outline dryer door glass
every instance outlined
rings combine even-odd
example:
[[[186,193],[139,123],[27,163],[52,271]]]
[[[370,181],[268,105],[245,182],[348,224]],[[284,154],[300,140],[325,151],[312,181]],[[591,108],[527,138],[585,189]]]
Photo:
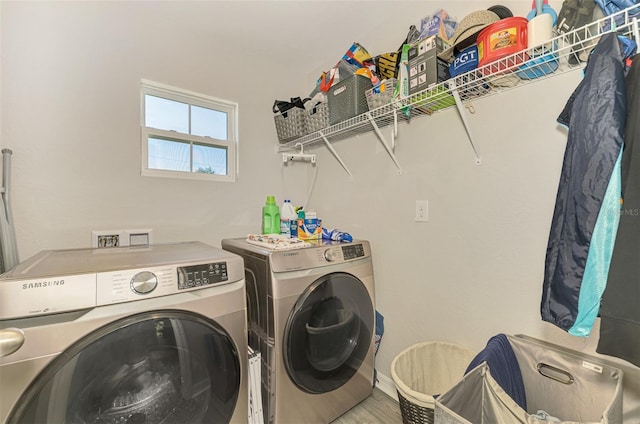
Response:
[[[371,298],[364,284],[350,273],[331,273],[313,282],[298,299],[288,319],[285,330],[284,349],[285,355],[284,359],[289,376],[300,388],[310,393],[323,393],[331,391],[343,385],[357,372],[369,351],[373,341],[375,315]]]
[[[54,359],[25,392],[10,415],[8,423],[90,423],[95,424],[138,423],[228,423],[233,414],[240,387],[240,364],[236,349],[229,335],[216,323],[196,314],[173,311],[155,311],[125,318],[102,327],[76,343]]]

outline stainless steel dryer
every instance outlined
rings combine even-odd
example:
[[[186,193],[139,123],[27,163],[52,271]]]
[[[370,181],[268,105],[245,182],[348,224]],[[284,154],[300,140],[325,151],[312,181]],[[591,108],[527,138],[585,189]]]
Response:
[[[370,395],[373,389],[375,314],[374,279],[370,247],[367,241],[323,245],[293,250],[273,251],[247,243],[244,239],[227,239],[222,241],[222,248],[243,256],[246,272],[248,307],[249,345],[262,354],[262,394],[265,423],[291,424],[314,423],[329,423]]]
[[[43,251],[0,277],[0,423],[244,423],[248,422],[246,296],[242,257],[198,242],[189,242],[143,247]]]

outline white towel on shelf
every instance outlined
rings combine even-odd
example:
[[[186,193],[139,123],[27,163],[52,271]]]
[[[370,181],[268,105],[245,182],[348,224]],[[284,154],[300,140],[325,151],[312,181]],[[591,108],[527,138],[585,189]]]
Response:
[[[300,248],[313,246],[312,244],[300,239],[289,237],[284,235],[270,234],[266,235],[252,234],[247,235],[247,242],[256,245],[272,250],[283,250]]]

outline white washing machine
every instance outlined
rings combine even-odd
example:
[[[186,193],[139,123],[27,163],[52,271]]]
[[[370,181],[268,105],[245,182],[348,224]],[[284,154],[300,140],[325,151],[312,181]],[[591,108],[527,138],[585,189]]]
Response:
[[[374,278],[370,247],[367,241],[326,244],[294,250],[273,251],[250,244],[243,239],[227,239],[222,241],[222,248],[243,256],[247,283],[249,346],[262,354],[262,394],[265,423],[276,424],[329,423],[370,395],[373,389],[375,318]]]
[[[248,422],[246,297],[243,262],[241,257],[199,242],[189,242],[143,247],[42,251],[0,277],[0,423],[230,423]]]

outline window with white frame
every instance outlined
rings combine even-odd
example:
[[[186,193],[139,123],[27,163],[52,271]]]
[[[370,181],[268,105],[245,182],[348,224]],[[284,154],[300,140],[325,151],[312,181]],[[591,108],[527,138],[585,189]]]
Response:
[[[144,80],[141,85],[141,133],[142,155],[142,175],[163,177],[184,178],[231,182],[235,181],[237,158],[237,120],[238,104],[232,102]]]

